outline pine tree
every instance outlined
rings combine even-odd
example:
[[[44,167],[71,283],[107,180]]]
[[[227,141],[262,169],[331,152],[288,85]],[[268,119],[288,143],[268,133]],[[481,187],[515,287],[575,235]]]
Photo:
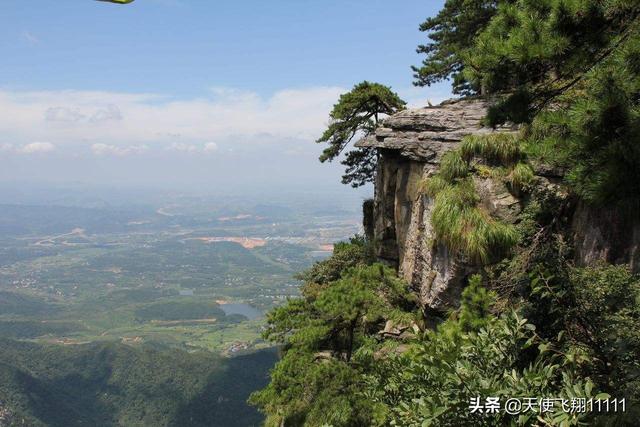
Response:
[[[388,87],[380,84],[365,81],[354,86],[351,91],[340,96],[339,101],[334,106],[330,114],[330,124],[316,143],[327,143],[328,147],[324,149],[320,157],[320,162],[331,161],[338,157],[356,136],[366,136],[372,133],[378,125],[383,116],[390,115],[405,108],[406,103]],[[346,171],[342,178],[342,182],[356,188],[374,180],[377,156],[374,148],[358,148],[346,153],[345,158],[341,163],[346,166]]]
[[[419,26],[420,31],[428,33],[429,43],[418,46],[417,52],[427,56],[419,67],[413,66],[415,81],[415,86],[429,86],[435,83],[451,78],[453,82],[453,92],[459,94],[468,95],[479,91],[479,87],[472,82],[466,80],[462,72],[464,68],[463,56],[464,52],[473,47],[475,37],[488,23],[496,11],[497,0],[447,0],[442,10],[434,17],[430,17]]]
[[[370,337],[383,328],[387,319],[408,323],[413,319],[414,299],[404,282],[397,277],[394,271],[380,264],[345,269],[341,278],[330,282],[304,284],[314,286],[314,292],[305,291],[302,299],[293,299],[269,314],[265,337],[283,345],[283,357],[272,371],[270,385],[252,396],[251,401],[267,414],[267,425],[300,425],[319,426],[327,424],[335,426],[376,426],[375,404],[362,395],[363,375],[366,371],[373,350],[378,344]]]
[[[639,59],[640,55],[640,1],[596,0],[569,1],[565,0],[544,0],[535,2],[519,0],[501,2],[494,17],[475,39],[474,48],[463,52],[464,77],[474,85],[482,87],[486,93],[495,95],[500,100],[489,111],[485,122],[491,125],[507,122],[534,124],[529,146],[550,145],[547,151],[556,153],[563,158],[563,166],[568,170],[567,181],[580,198],[591,203],[636,202],[640,194],[640,173],[637,166],[640,162],[640,110],[638,104],[640,89]]]
[[[627,1],[609,0],[605,1],[595,0],[568,1],[564,0],[544,0],[538,1],[518,0],[500,2],[495,15],[474,40],[473,47],[462,52],[465,78],[488,93],[508,93],[509,107],[502,110],[507,116],[494,118],[512,120],[518,118],[530,119],[538,112],[549,106],[551,102],[589,77],[591,71],[607,64],[608,60],[619,52],[623,46],[637,37],[637,18],[640,14],[640,3],[636,0]]]

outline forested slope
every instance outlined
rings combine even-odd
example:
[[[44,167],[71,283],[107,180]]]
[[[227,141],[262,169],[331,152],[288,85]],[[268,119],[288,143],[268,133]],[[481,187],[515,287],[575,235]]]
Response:
[[[35,344],[2,338],[0,342],[0,407],[9,410],[5,417],[6,425],[69,426],[237,426],[260,425],[261,415],[244,403],[250,392],[265,384],[267,370],[273,365],[276,355],[270,350],[228,359],[206,352],[189,353],[175,349],[134,346],[112,343],[68,346]]]

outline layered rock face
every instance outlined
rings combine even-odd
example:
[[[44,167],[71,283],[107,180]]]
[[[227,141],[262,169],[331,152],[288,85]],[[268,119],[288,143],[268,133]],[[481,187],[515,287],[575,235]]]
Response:
[[[426,311],[443,312],[458,305],[460,295],[470,275],[479,270],[460,257],[450,253],[444,245],[437,243],[430,221],[434,201],[419,191],[421,181],[436,172],[443,154],[458,147],[463,137],[471,134],[513,131],[507,128],[494,130],[482,127],[481,122],[488,106],[486,101],[479,99],[467,99],[445,102],[437,106],[402,111],[386,119],[376,133],[358,142],[356,146],[377,148],[379,155],[373,209],[368,209],[372,217],[366,219],[367,227],[372,234],[378,258],[397,267],[401,276],[410,284],[419,296],[420,303]],[[607,214],[578,206],[574,215],[572,235],[576,248],[577,263],[583,265],[602,260],[618,263],[627,263],[637,270],[640,266],[640,218],[617,223],[616,233],[623,239],[613,238],[610,232],[611,216],[617,216],[615,212]],[[514,222],[521,210],[520,201],[511,194],[504,185],[493,180],[475,177],[475,184],[484,208],[491,214],[505,221]],[[535,168],[541,180],[549,183],[549,170]]]
[[[443,154],[458,147],[463,137],[469,134],[495,132],[481,126],[481,119],[486,113],[487,101],[476,99],[455,101],[447,101],[438,106],[405,110],[386,119],[375,134],[358,142],[356,146],[376,148],[380,154],[376,178],[373,214],[373,235],[378,258],[398,267],[401,277],[408,281],[419,296],[421,304],[427,309],[442,311],[456,305],[468,277],[475,269],[460,258],[452,255],[444,245],[437,244],[430,221],[433,201],[419,191],[419,184],[423,179],[436,172]],[[477,183],[484,202],[489,209],[500,214],[511,209],[519,210],[518,202],[505,189],[486,181]]]
[[[448,100],[437,106],[404,110],[384,120],[382,126],[377,129],[375,134],[361,140],[356,145],[360,147],[369,147],[397,151],[402,157],[423,163],[438,164],[442,154],[457,147],[462,138],[468,134],[493,132],[493,130],[482,127],[481,121],[485,114],[488,106],[487,101],[481,99]]]

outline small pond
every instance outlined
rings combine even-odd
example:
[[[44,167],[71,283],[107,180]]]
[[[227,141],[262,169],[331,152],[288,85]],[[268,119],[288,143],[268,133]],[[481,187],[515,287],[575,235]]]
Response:
[[[220,308],[224,311],[226,315],[237,314],[243,315],[251,320],[261,317],[263,314],[260,310],[248,304],[244,303],[228,303],[226,304],[220,304]]]

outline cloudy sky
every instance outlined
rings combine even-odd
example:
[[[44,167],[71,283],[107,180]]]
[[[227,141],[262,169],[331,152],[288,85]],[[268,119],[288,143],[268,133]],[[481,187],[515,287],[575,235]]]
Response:
[[[339,187],[340,165],[321,165],[316,161],[321,147],[313,143],[327,123],[327,114],[339,95],[363,79],[388,84],[414,106],[449,98],[448,84],[430,88],[413,88],[410,65],[420,63],[414,48],[425,38],[417,29],[420,22],[440,9],[442,1],[314,0],[241,1],[179,0],[138,0],[127,7],[88,0],[51,0],[43,1],[3,0],[0,5],[0,54],[4,60],[0,70],[0,183],[72,182],[181,188],[285,185]]]

